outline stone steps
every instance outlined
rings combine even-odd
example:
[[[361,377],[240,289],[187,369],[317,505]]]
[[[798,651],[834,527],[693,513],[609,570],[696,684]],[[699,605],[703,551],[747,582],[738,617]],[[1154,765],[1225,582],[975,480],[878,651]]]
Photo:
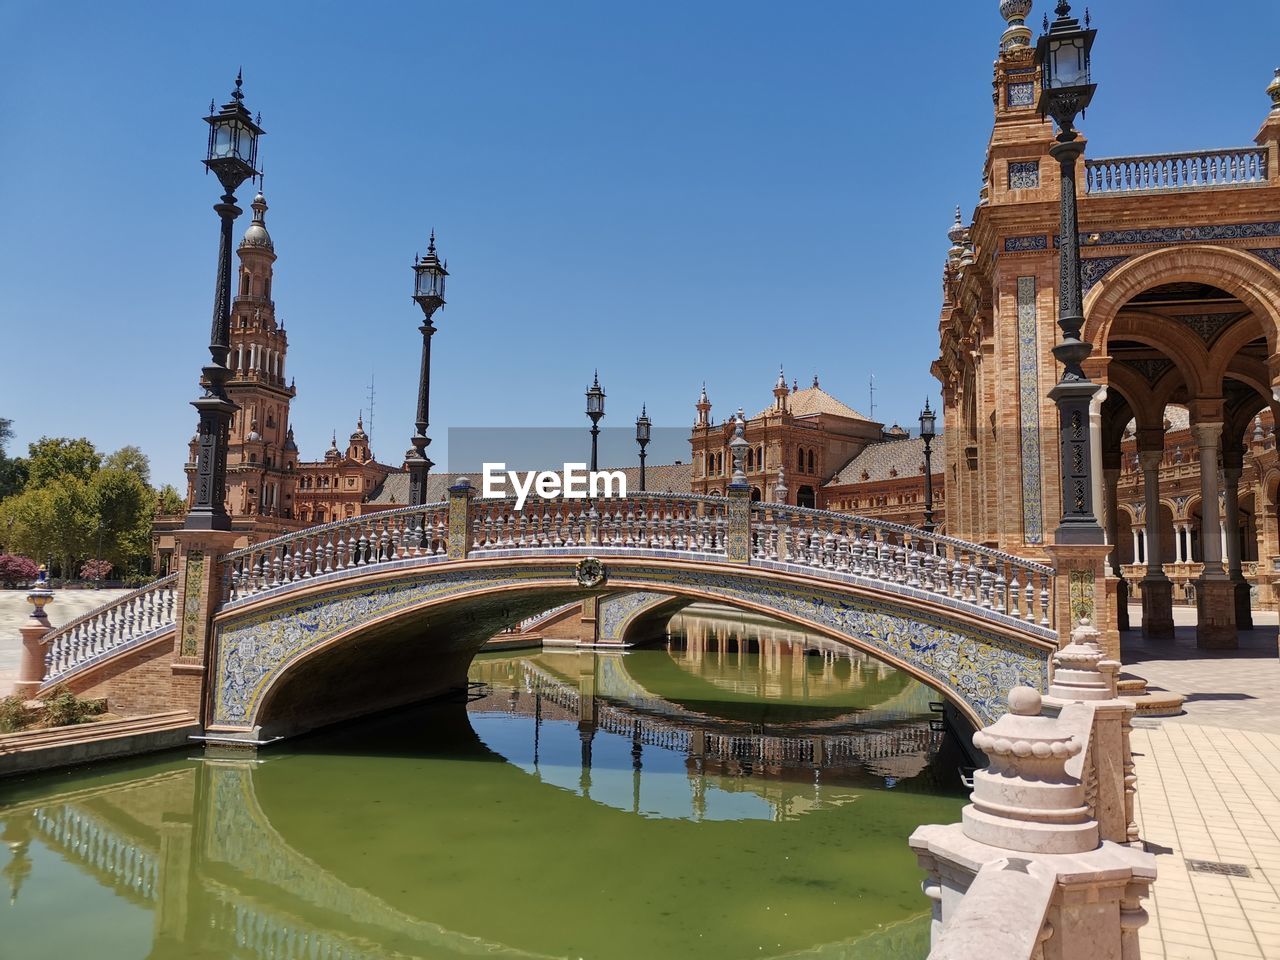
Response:
[[[1149,689],[1145,679],[1129,676],[1122,676],[1118,681],[1117,685],[1119,696],[1134,701],[1137,717],[1159,717],[1181,715],[1184,696],[1170,691]]]

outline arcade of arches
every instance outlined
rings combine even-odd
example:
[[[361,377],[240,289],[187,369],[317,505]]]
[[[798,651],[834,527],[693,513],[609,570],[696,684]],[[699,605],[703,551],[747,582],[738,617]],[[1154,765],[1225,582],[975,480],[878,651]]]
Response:
[[[1280,382],[1280,83],[1271,84],[1272,107],[1251,147],[1173,155],[1092,159],[1092,148],[1077,173],[1086,325],[1083,335],[1094,349],[1085,370],[1100,386],[1093,403],[1094,504],[1107,535],[1108,553],[1093,568],[1098,619],[1113,653],[1118,653],[1121,631],[1140,628],[1147,638],[1172,637],[1174,602],[1195,604],[1199,645],[1234,648],[1238,629],[1252,627],[1251,606],[1276,609],[1280,574],[1276,500],[1280,477],[1275,438]],[[944,274],[939,356],[932,369],[943,385],[948,533],[1021,555],[1055,561],[1054,528],[1060,513],[1057,410],[1047,395],[1061,373],[1051,351],[1057,339],[1059,172],[1047,156],[1052,129],[1020,91],[1032,64],[1019,50],[1005,50],[995,65],[996,115],[981,200],[969,226],[957,215]],[[1142,623],[1128,623],[1128,601],[1141,599]],[[1228,174],[1205,178],[1194,172],[1205,162]]]

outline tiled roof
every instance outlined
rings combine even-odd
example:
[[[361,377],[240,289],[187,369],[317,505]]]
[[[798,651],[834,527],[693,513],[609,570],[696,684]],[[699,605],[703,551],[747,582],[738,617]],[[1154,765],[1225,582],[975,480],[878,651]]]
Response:
[[[923,472],[924,456],[923,440],[916,438],[886,441],[870,444],[841,469],[825,486],[833,486],[890,480],[896,477],[920,476]],[[932,469],[935,475],[946,471],[945,447],[939,434],[932,444]]]
[[[690,493],[691,489],[692,464],[672,464],[668,465],[646,465],[646,487],[649,492]],[[403,471],[388,476],[382,485],[367,502],[382,505],[407,504],[409,499],[409,475]],[[441,502],[448,498],[448,489],[465,475],[475,489],[480,490],[483,477],[477,473],[442,473],[434,472],[428,475],[427,503]],[[639,466],[622,468],[608,467],[601,468],[607,470],[621,469],[627,477],[627,491],[632,492],[639,490]]]
[[[831,415],[860,420],[867,420],[862,414],[835,398],[819,387],[812,387],[789,393],[787,400],[788,411],[795,417],[807,417],[825,413]],[[755,417],[762,417],[772,411],[771,407],[759,412]]]

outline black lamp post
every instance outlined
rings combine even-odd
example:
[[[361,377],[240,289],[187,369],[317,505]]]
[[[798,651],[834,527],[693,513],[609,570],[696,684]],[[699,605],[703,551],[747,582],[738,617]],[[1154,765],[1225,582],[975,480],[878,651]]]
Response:
[[[598,370],[593,379],[593,383],[586,393],[587,406],[586,414],[592,422],[591,433],[592,438],[591,461],[591,469],[594,473],[597,469],[597,453],[599,429],[598,425],[599,421],[604,415],[604,403],[606,395],[598,382]]]
[[[420,370],[420,380],[414,433],[411,438],[412,447],[406,454],[406,464],[410,479],[409,503],[414,506],[426,504],[428,474],[434,464],[425,453],[430,441],[426,434],[429,421],[430,354],[431,339],[435,331],[432,320],[434,312],[445,304],[445,285],[448,274],[447,262],[443,263],[437,257],[434,234],[432,230],[426,256],[421,258],[416,257],[414,262],[415,282],[413,298],[423,311],[424,323],[419,329],[423,336]]]
[[[935,435],[936,415],[931,409],[926,398],[926,403],[919,417],[920,435],[924,443],[925,473],[925,507],[923,529],[928,533],[932,533],[936,528],[933,516],[933,492],[931,462],[931,445]]]
[[[639,457],[640,466],[639,485],[641,493],[646,490],[646,478],[645,471],[646,447],[650,441],[651,431],[651,422],[646,413],[646,407],[642,403],[642,412],[636,421],[636,441],[640,448]]]
[[[226,395],[225,384],[231,373],[226,366],[229,347],[231,300],[231,261],[233,221],[241,214],[233,192],[246,180],[259,175],[256,168],[258,139],[264,132],[243,104],[242,75],[238,73],[231,99],[215,113],[213,103],[205,120],[210,126],[205,167],[216,174],[226,192],[214,207],[222,222],[216,291],[209,348],[211,363],[202,369],[203,396],[192,403],[199,413],[194,504],[185,522],[188,529],[230,530],[232,521],[225,508],[226,464],[231,416],[237,408]]]
[[[1052,117],[1060,130],[1049,152],[1061,167],[1059,318],[1062,339],[1052,350],[1064,367],[1062,377],[1049,394],[1058,406],[1061,438],[1063,515],[1054,539],[1058,543],[1103,544],[1104,534],[1094,514],[1090,433],[1090,405],[1097,388],[1081,367],[1093,348],[1079,336],[1084,325],[1075,179],[1076,162],[1085,149],[1074,126],[1077,115],[1087,108],[1096,89],[1090,77],[1091,49],[1097,32],[1089,27],[1087,13],[1084,25],[1070,15],[1070,3],[1060,0],[1056,8],[1057,18],[1037,43],[1036,62],[1042,72],[1042,88],[1038,105],[1041,115]]]

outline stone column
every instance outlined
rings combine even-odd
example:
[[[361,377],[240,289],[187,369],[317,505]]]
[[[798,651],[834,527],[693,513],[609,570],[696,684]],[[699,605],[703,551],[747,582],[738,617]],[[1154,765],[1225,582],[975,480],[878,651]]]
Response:
[[[1145,548],[1147,569],[1142,581],[1143,635],[1145,639],[1172,639],[1174,632],[1172,609],[1172,585],[1162,568],[1161,515],[1159,488],[1159,471],[1163,456],[1163,429],[1139,430],[1139,461],[1144,475],[1145,515]]]
[[[1120,474],[1118,449],[1113,456],[1104,456],[1102,475],[1106,535],[1110,549],[1106,588],[1108,599],[1114,607],[1115,613],[1114,623],[1116,631],[1128,631],[1130,627],[1128,612],[1128,588],[1122,576],[1118,537],[1118,485]],[[1116,650],[1120,648],[1118,633],[1115,639]],[[1114,460],[1114,466],[1107,461]]]
[[[1253,630],[1250,585],[1243,574],[1238,491],[1242,468],[1242,455],[1238,452],[1223,451],[1224,505],[1225,521],[1223,528],[1225,543],[1228,575],[1234,586],[1235,618],[1238,629]]]
[[[1132,555],[1134,564],[1142,563],[1142,552],[1140,548],[1139,535],[1140,531],[1138,527],[1134,525],[1131,529],[1133,544],[1133,550]]]
[[[1235,615],[1235,589],[1222,563],[1219,506],[1218,460],[1222,422],[1202,421],[1192,424],[1192,431],[1199,449],[1202,523],[1200,540],[1202,553],[1203,571],[1197,583],[1197,645],[1206,648],[1234,649],[1238,645]]]

